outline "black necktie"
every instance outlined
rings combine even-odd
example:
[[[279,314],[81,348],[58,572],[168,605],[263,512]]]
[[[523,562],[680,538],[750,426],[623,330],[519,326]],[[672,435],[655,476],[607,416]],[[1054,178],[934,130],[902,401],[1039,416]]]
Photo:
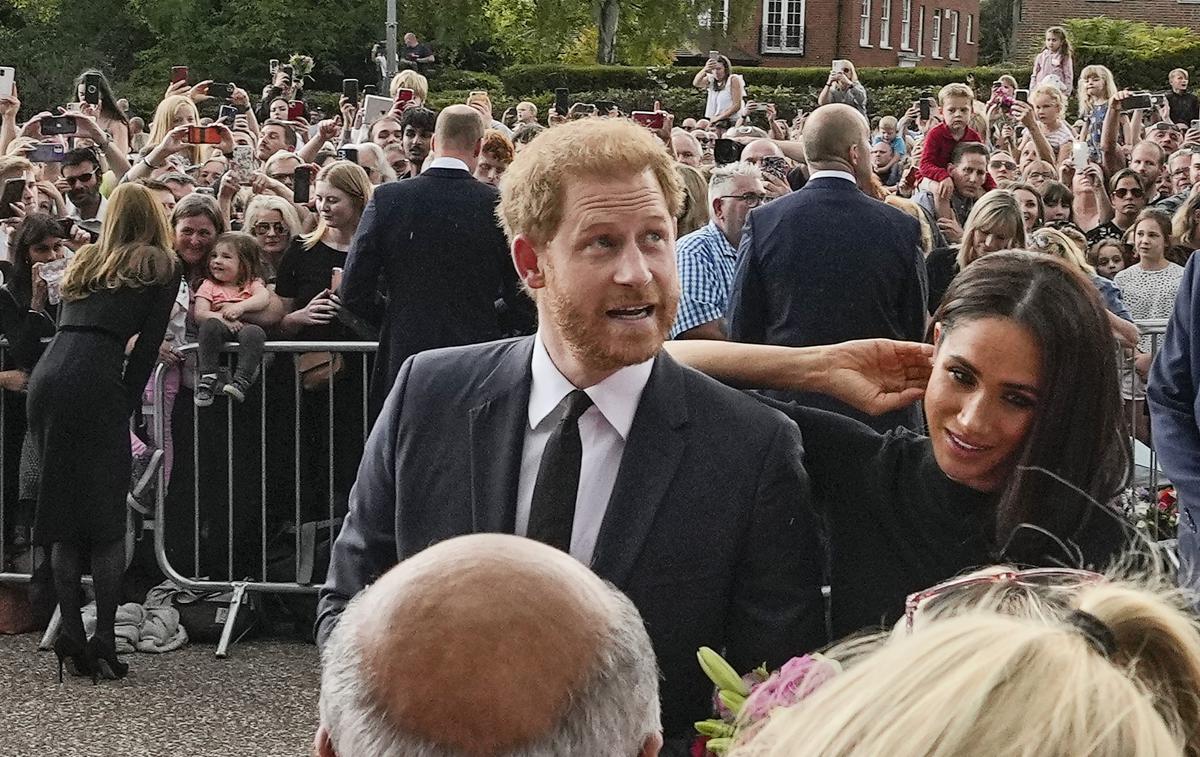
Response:
[[[565,407],[565,413],[550,436],[543,452],[532,497],[527,536],[569,553],[582,458],[582,445],[577,420],[592,404],[592,400],[582,390],[574,390],[567,395],[559,405],[560,409]]]

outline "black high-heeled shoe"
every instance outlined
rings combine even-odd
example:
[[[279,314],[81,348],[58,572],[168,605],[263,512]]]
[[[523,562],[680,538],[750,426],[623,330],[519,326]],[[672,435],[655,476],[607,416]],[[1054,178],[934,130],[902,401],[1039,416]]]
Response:
[[[92,666],[92,673],[94,681],[100,678],[108,680],[122,679],[128,674],[129,666],[118,659],[114,645],[104,649],[94,635],[87,643],[87,655]]]
[[[78,642],[60,634],[55,640],[53,647],[58,663],[58,680],[61,685],[63,681],[63,672],[65,666],[72,676],[95,676],[89,661],[86,647]]]

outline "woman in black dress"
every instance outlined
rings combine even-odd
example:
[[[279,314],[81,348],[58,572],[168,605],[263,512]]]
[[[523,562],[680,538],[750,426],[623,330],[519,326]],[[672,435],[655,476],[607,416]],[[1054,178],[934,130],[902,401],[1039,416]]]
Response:
[[[156,359],[179,286],[180,276],[165,215],[154,195],[144,187],[129,184],[118,187],[110,198],[99,242],[82,248],[71,261],[63,280],[58,332],[29,379],[28,422],[42,461],[33,535],[35,543],[49,548],[63,626],[55,643],[60,679],[64,661],[70,661],[74,673],[110,678],[124,677],[129,667],[116,658],[114,622],[120,582],[125,566],[125,512],[131,457],[128,426]],[[89,552],[97,606],[97,629],[86,643],[77,595],[85,557]],[[135,343],[126,358],[127,344],[136,336]]]
[[[805,349],[695,342],[669,343],[672,355],[701,370],[744,385],[827,393],[871,413],[881,413],[923,397],[929,437],[898,429],[883,435],[845,416],[767,400],[799,424],[804,444],[804,462],[826,530],[830,569],[832,624],[835,638],[868,626],[889,625],[903,615],[905,596],[970,569],[1000,561],[1041,566],[1103,567],[1129,546],[1131,529],[1110,505],[1119,493],[1128,473],[1127,439],[1122,435],[1116,346],[1095,288],[1083,276],[1057,259],[1020,250],[988,254],[957,275],[936,314],[932,372],[920,346],[879,340]],[[878,376],[877,389],[858,378],[864,374]]]

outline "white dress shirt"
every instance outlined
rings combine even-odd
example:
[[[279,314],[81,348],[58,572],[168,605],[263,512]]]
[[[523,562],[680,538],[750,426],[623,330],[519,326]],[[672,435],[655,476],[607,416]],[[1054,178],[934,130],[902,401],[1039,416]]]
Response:
[[[463,161],[457,158],[444,156],[436,158],[430,162],[425,171],[433,168],[454,169],[459,169],[471,173],[467,164]]]
[[[623,368],[599,383],[584,390],[594,404],[583,413],[578,423],[582,445],[582,459],[573,525],[570,554],[585,565],[590,565],[605,513],[615,484],[623,453],[639,402],[653,367],[653,359]],[[532,379],[518,488],[515,533],[524,536],[528,528],[533,493],[544,449],[551,434],[562,417],[563,411],[555,412],[566,395],[577,388],[556,367],[548,354],[539,332],[535,337],[531,367]]]
[[[845,171],[837,170],[821,170],[813,172],[809,177],[807,181],[812,181],[821,178],[838,178],[843,179],[857,185],[857,181],[853,174]]]
[[[68,199],[64,198],[65,204],[65,217],[71,218],[77,220],[82,220],[80,212]],[[103,221],[105,218],[107,203],[107,199],[101,194],[100,203],[95,218],[90,220]]]

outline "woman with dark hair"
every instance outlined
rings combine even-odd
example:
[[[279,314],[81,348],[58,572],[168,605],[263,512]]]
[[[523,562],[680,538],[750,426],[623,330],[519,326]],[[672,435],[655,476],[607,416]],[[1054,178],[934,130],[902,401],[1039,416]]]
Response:
[[[929,437],[900,429],[881,435],[860,422],[827,412],[766,400],[797,422],[805,442],[804,464],[828,529],[833,636],[902,618],[906,595],[975,567],[1008,560],[1031,565],[1104,566],[1128,543],[1122,517],[1108,506],[1122,489],[1128,468],[1127,442],[1122,433],[1116,345],[1104,309],[1092,283],[1059,259],[1024,251],[1002,251],[981,258],[956,277],[934,317],[933,373],[903,353],[913,346],[880,341],[876,364],[894,372],[891,404],[856,403],[878,412],[918,398],[923,375],[930,375],[923,394]],[[834,394],[848,402],[848,374],[872,361],[864,358],[848,366],[836,357],[855,343],[808,350],[743,344],[667,342],[670,354],[695,368],[743,385]]]
[[[708,59],[704,67],[694,76],[693,86],[707,91],[705,118],[714,123],[725,122],[727,128],[732,125],[743,112],[745,107],[745,85],[741,76],[733,73],[731,62],[727,56],[719,55]]]
[[[1006,186],[1006,190],[1013,194],[1020,210],[1026,234],[1029,234],[1043,225],[1045,212],[1042,197],[1032,185],[1020,182],[1015,182]]]
[[[96,69],[88,69],[80,74],[74,81],[76,102],[82,104],[86,102],[84,80],[90,75],[97,78],[99,87],[99,105],[93,113],[98,124],[116,143],[123,155],[131,152],[128,116],[117,105],[117,100],[107,79],[102,72]]]
[[[1042,197],[1044,222],[1048,224],[1056,222],[1073,222],[1073,208],[1074,196],[1070,188],[1058,181],[1051,180],[1043,183],[1038,190]]]

